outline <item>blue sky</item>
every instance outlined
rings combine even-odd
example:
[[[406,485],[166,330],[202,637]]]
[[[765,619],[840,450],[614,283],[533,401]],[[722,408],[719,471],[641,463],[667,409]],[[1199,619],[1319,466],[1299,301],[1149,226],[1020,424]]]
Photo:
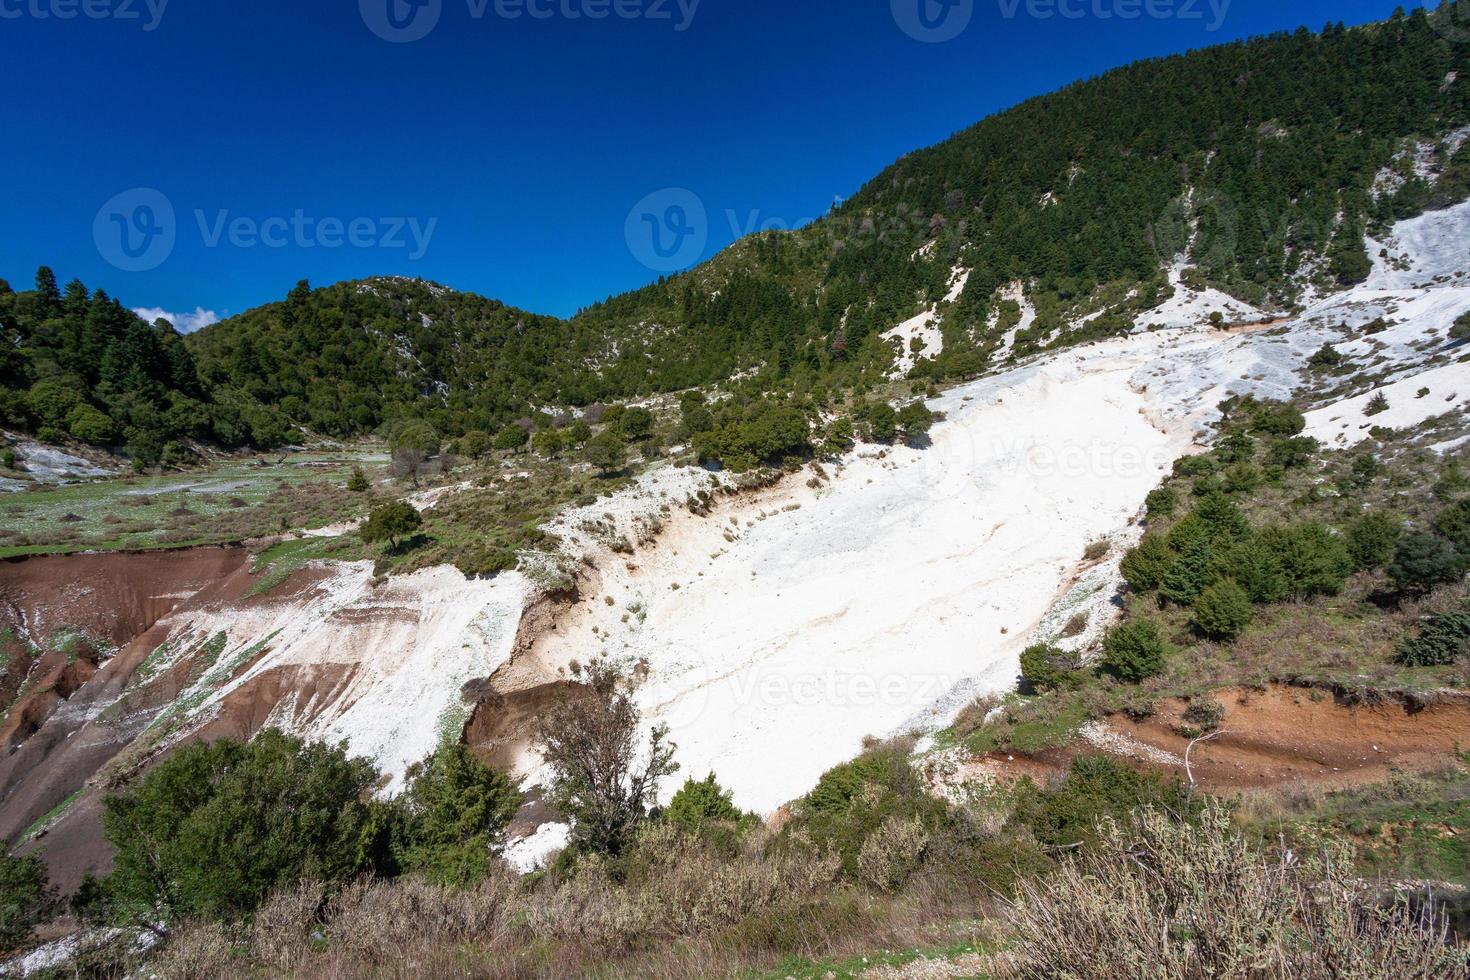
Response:
[[[1123,63],[1275,30],[1382,18],[1396,6],[1384,0],[654,0],[0,0],[0,50],[11,82],[0,194],[0,276],[25,289],[42,262],[139,307],[223,316],[280,298],[301,277],[318,284],[382,274],[422,276],[539,312],[563,314],[656,278],[661,260],[637,239],[643,205],[664,215],[673,189],[704,212],[698,238],[676,261],[707,257],[747,230],[803,224],[909,150],[933,143],[999,109]]]

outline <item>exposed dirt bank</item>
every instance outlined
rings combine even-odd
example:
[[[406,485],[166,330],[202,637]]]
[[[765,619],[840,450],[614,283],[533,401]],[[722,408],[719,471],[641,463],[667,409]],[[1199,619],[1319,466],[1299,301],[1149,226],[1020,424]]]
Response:
[[[1419,769],[1443,764],[1452,753],[1470,748],[1470,692],[1444,692],[1426,700],[1398,694],[1385,694],[1365,702],[1317,689],[1275,686],[1264,689],[1228,689],[1213,695],[1225,711],[1217,736],[1194,745],[1189,764],[1201,789],[1218,793],[1306,786],[1329,790],[1382,781],[1395,769]],[[1185,778],[1184,755],[1201,731],[1184,718],[1191,702],[1173,698],[1161,703],[1155,716],[1137,722],[1120,715],[1084,730],[1083,737],[1068,747],[1031,755],[995,753],[965,765],[972,775],[1045,780],[1062,775],[1077,754],[1102,752],[1119,756],[1135,765]]]

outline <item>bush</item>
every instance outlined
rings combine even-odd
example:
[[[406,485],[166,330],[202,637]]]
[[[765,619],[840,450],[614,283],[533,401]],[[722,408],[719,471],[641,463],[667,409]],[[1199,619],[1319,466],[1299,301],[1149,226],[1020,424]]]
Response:
[[[720,787],[713,772],[704,781],[696,781],[691,776],[675,795],[664,812],[664,819],[692,833],[697,833],[713,823],[739,823],[745,816],[733,803],[732,794]]]
[[[31,937],[35,927],[49,919],[58,909],[56,897],[50,886],[46,864],[37,856],[14,856],[8,845],[0,844],[0,952],[10,952],[25,944]]]
[[[1047,644],[1038,644],[1029,647],[1022,653],[1020,660],[1023,679],[1036,691],[1048,691],[1064,686],[1074,679],[1079,665],[1078,655]]]
[[[117,429],[112,419],[91,405],[79,404],[68,413],[66,420],[68,430],[73,437],[88,444],[100,446],[111,445],[117,438]]]
[[[104,799],[105,836],[116,850],[115,869],[104,884],[111,902],[125,920],[151,922],[180,916],[233,921],[249,915],[272,889],[309,877],[340,883],[370,869],[372,823],[365,798],[380,776],[368,760],[348,758],[345,748],[306,743],[268,729],[247,745],[230,740],[185,745],[127,790]]]
[[[1147,594],[1157,590],[1176,560],[1174,554],[1160,535],[1150,533],[1122,560],[1121,571],[1130,588],[1140,594]]]
[[[403,869],[420,872],[430,880],[441,884],[472,885],[482,880],[490,870],[492,856],[502,848],[504,831],[521,804],[521,795],[507,773],[485,766],[462,743],[443,746],[435,755],[408,770],[408,787],[400,802],[407,819],[399,856]]]
[[[896,410],[886,402],[880,402],[868,408],[867,417],[870,438],[874,441],[882,443],[891,442],[896,438],[898,430],[898,416]]]
[[[649,437],[653,431],[654,417],[648,409],[639,407],[625,409],[618,422],[618,430],[626,441],[638,441]]]
[[[1171,518],[1175,515],[1178,499],[1177,492],[1171,487],[1160,487],[1150,493],[1146,499],[1147,516],[1150,520]]]
[[[1227,579],[1206,588],[1194,604],[1193,626],[1200,634],[1209,639],[1222,642],[1232,642],[1240,637],[1253,618],[1254,610],[1250,597],[1242,587],[1232,580]]]
[[[488,453],[492,446],[492,440],[488,433],[481,430],[468,430],[458,441],[458,450],[461,455],[474,459],[479,459]]]
[[[516,451],[524,448],[530,440],[530,433],[524,428],[513,424],[502,429],[496,436],[493,443],[493,448],[497,451]]]
[[[1163,600],[1181,606],[1190,606],[1214,579],[1213,552],[1207,541],[1200,539],[1189,546],[1170,567],[1160,583],[1160,595]]]
[[[1329,344],[1327,344],[1309,358],[1308,363],[1311,367],[1319,369],[1331,369],[1340,366],[1344,360],[1343,355]]]
[[[1388,411],[1391,407],[1386,395],[1382,392],[1375,394],[1364,409],[1364,415],[1367,417],[1373,417]]]
[[[1435,521],[1435,529],[1449,541],[1463,554],[1470,555],[1470,499],[1465,499],[1452,504],[1444,509]]]
[[[588,443],[586,452],[588,461],[604,475],[620,470],[626,465],[626,447],[620,436],[613,429],[608,429],[596,436]]]
[[[1289,590],[1281,562],[1272,550],[1256,536],[1232,546],[1220,556],[1217,564],[1221,574],[1234,580],[1245,592],[1253,604],[1268,604],[1280,602],[1288,598]]]
[[[1252,412],[1251,426],[1252,431],[1274,435],[1290,437],[1299,435],[1306,429],[1306,418],[1300,411],[1290,404],[1278,402],[1260,402],[1255,405]]]
[[[1102,669],[1125,681],[1136,683],[1162,672],[1166,664],[1166,651],[1156,623],[1146,618],[1122,624],[1109,633],[1104,641],[1104,655],[1101,663]]]
[[[1280,563],[1289,597],[1299,599],[1322,595],[1338,595],[1355,567],[1344,542],[1321,524],[1308,523],[1293,526],[1267,528],[1260,533],[1261,544],[1273,553]]]
[[[417,533],[422,526],[422,515],[411,505],[404,500],[376,508],[358,532],[364,543],[371,544],[388,541],[392,550],[397,550],[401,541]]]
[[[354,467],[350,478],[346,486],[347,491],[355,493],[363,493],[371,489],[371,485],[365,474],[360,467]]]
[[[1400,523],[1381,512],[1372,512],[1358,517],[1349,525],[1346,536],[1346,545],[1348,553],[1357,569],[1364,571],[1380,569],[1392,559],[1402,532]]]
[[[917,819],[923,829],[934,829],[944,823],[947,806],[929,793],[922,778],[910,763],[908,742],[880,744],[851,761],[825,772],[811,792],[793,806],[794,820],[785,828],[784,837],[807,836],[819,847],[831,849],[840,857],[842,874],[852,881],[865,881],[862,858],[865,843],[892,819],[905,821]]]
[[[1122,827],[1115,818],[1102,822],[1098,849],[1065,859],[1057,874],[1025,880],[1008,916],[1014,937],[1002,976],[1032,980],[1061,976],[1080,980],[1111,980],[1118,977],[1211,977],[1240,976],[1334,980],[1341,977],[1439,977],[1466,980],[1465,949],[1447,945],[1448,928],[1433,914],[1421,915],[1404,902],[1383,907],[1372,883],[1358,879],[1351,853],[1265,855],[1231,830],[1231,815],[1225,807],[1210,804],[1195,824],[1183,823],[1162,808],[1149,807]]]
[[[1387,571],[1396,588],[1402,593],[1425,594],[1438,586],[1457,582],[1464,576],[1465,559],[1449,540],[1429,532],[1417,532],[1402,539],[1396,549],[1394,558]]]
[[[1066,777],[1054,787],[1038,789],[1025,783],[1020,786],[1012,824],[1028,828],[1044,844],[1054,847],[1066,847],[1097,842],[1099,821],[1106,817],[1123,818],[1141,805],[1158,804],[1183,812],[1184,792],[1177,781],[1167,781],[1156,775],[1139,772],[1120,760],[1103,755],[1084,755],[1074,759]]]
[[[1463,314],[1456,320],[1449,333],[1450,339],[1456,341],[1462,341],[1470,338],[1470,312]]]
[[[1268,463],[1283,469],[1295,469],[1305,466],[1321,448],[1319,443],[1315,438],[1298,436],[1298,437],[1279,439],[1273,443],[1268,453]]]
[[[1455,613],[1447,615],[1434,616],[1425,620],[1416,636],[1402,643],[1398,652],[1398,662],[1407,666],[1447,666],[1456,662],[1459,658],[1470,654],[1470,613]]]

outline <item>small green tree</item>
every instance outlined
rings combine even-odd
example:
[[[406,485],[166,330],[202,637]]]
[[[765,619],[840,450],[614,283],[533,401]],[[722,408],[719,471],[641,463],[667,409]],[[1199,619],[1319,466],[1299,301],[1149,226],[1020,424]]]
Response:
[[[1174,516],[1178,502],[1178,493],[1171,487],[1160,487],[1149,494],[1146,500],[1147,515],[1149,520],[1162,519],[1167,519]]]
[[[365,543],[374,544],[384,541],[389,542],[391,549],[397,550],[401,542],[419,531],[423,523],[421,514],[410,504],[404,501],[399,501],[375,509],[359,531],[360,536]]]
[[[935,415],[921,399],[911,403],[898,412],[897,423],[906,441],[913,441],[927,434],[935,423]]]
[[[1041,692],[1052,690],[1065,686],[1074,678],[1079,665],[1078,655],[1048,644],[1034,644],[1022,652],[1020,660],[1023,679],[1035,690]]]
[[[1402,532],[1401,524],[1384,513],[1376,511],[1359,516],[1349,525],[1346,535],[1346,546],[1356,568],[1363,571],[1376,570],[1384,567],[1391,561]]]
[[[1110,632],[1104,640],[1104,655],[1101,663],[1102,669],[1125,681],[1135,683],[1162,673],[1166,663],[1166,649],[1156,623],[1149,619],[1139,619],[1122,624]]]
[[[55,893],[50,887],[47,866],[38,856],[14,856],[8,845],[0,844],[0,952],[10,952],[25,944],[31,937],[35,927],[49,919],[59,908]]]
[[[1161,535],[1155,533],[1145,536],[1138,546],[1131,550],[1123,559],[1121,571],[1130,588],[1140,594],[1147,594],[1157,590],[1174,565],[1176,557]]]
[[[588,461],[604,475],[620,470],[626,465],[626,445],[616,432],[609,428],[595,437],[588,443],[586,451]]]
[[[521,804],[521,794],[506,772],[485,766],[463,744],[455,743],[440,748],[431,758],[412,767],[407,774],[408,787],[400,801],[408,817],[399,861],[404,869],[418,872],[441,884],[472,885],[485,877],[492,858],[503,846],[505,829]]]
[[[473,459],[478,459],[486,455],[491,450],[492,440],[488,433],[481,430],[468,430],[458,441],[458,448],[461,455]]]
[[[664,819],[693,833],[697,833],[714,823],[737,823],[743,820],[745,815],[733,804],[733,794],[719,786],[714,773],[710,773],[704,781],[696,781],[691,776],[675,795],[664,812]]]
[[[878,402],[870,407],[867,412],[867,420],[871,439],[876,442],[891,442],[896,438],[898,431],[898,415],[895,409],[886,402]]]
[[[494,439],[493,448],[497,451],[517,451],[523,449],[530,440],[530,434],[526,429],[519,425],[512,424],[501,430]]]
[[[1459,581],[1465,574],[1465,559],[1449,540],[1429,532],[1418,532],[1404,537],[1399,543],[1392,562],[1387,569],[1389,577],[1400,592],[1411,594],[1426,594],[1436,587]]]
[[[1191,606],[1195,600],[1214,579],[1213,552],[1208,542],[1201,540],[1193,543],[1179,556],[1160,583],[1160,596],[1164,601],[1181,606]]]
[[[1470,555],[1470,498],[1458,501],[1446,507],[1435,520],[1435,528],[1439,533],[1453,544],[1462,554]]]
[[[648,438],[652,432],[654,421],[654,417],[648,409],[640,407],[626,408],[617,423],[617,428],[625,441],[637,441]]]
[[[548,458],[555,458],[565,447],[564,437],[557,429],[544,429],[537,432],[532,439],[533,449],[538,453]]]
[[[123,919],[147,923],[186,917],[232,921],[247,917],[273,889],[311,877],[329,883],[344,882],[373,869],[365,858],[371,822],[366,798],[380,776],[368,760],[348,758],[345,747],[309,744],[268,729],[246,745],[232,740],[186,744],[128,788],[103,800],[105,835],[115,849],[115,869],[105,883],[111,904]]]
[[[346,487],[348,491],[355,493],[364,493],[371,489],[371,485],[366,475],[360,467],[354,467]]]
[[[1321,524],[1311,522],[1292,526],[1266,528],[1260,534],[1261,543],[1272,552],[1280,562],[1290,597],[1301,599],[1322,595],[1338,595],[1355,567],[1345,542]]]
[[[585,419],[576,419],[567,430],[567,436],[570,444],[576,446],[585,445],[592,437],[592,429]]]
[[[1254,610],[1250,597],[1242,587],[1232,580],[1226,579],[1207,587],[1194,604],[1193,625],[1199,633],[1209,639],[1224,642],[1232,642],[1240,636],[1253,618]]]

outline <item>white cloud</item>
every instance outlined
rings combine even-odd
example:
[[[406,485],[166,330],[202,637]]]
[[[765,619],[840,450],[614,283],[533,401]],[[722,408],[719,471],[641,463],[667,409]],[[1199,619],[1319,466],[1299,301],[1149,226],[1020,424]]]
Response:
[[[161,318],[170,321],[180,333],[188,334],[218,322],[220,318],[214,310],[207,310],[197,306],[194,312],[170,312],[160,308],[135,308],[132,312],[149,323]]]

